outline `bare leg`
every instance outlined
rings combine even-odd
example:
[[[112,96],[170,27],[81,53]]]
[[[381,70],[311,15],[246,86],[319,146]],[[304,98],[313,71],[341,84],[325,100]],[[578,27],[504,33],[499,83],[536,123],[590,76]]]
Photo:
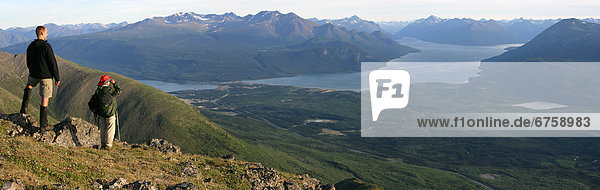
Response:
[[[49,98],[42,98],[42,106],[44,107],[48,107]]]

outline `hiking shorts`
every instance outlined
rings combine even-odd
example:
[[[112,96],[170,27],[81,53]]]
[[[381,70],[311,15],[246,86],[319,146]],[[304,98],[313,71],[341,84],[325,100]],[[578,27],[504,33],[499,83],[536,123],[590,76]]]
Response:
[[[53,89],[53,79],[40,79],[30,76],[29,75],[27,85],[32,85],[30,86],[34,87],[38,85],[39,82],[40,84],[39,90],[41,98],[50,98],[52,97]]]

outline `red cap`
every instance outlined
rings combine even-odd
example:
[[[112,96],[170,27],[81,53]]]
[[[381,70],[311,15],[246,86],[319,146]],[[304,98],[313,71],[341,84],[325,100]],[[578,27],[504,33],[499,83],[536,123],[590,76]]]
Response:
[[[108,80],[113,78],[111,77],[110,77],[107,75],[102,75],[98,84],[96,85],[100,86],[104,85],[104,83]]]

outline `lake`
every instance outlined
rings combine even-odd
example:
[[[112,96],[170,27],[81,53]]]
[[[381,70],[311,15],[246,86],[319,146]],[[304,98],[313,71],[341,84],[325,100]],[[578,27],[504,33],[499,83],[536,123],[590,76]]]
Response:
[[[200,83],[202,84],[184,84],[165,82],[161,81],[147,80],[137,80],[140,82],[147,85],[154,87],[158,89],[166,92],[170,92],[184,90],[194,90],[213,89],[218,87],[215,85]]]
[[[410,46],[421,50],[421,52],[408,54],[399,58],[393,60],[393,61],[436,62],[469,62],[478,61],[501,54],[506,51],[505,48],[510,47],[518,47],[523,44],[505,44],[490,46],[468,46],[460,45],[440,44],[421,41],[414,38],[404,38],[397,41],[401,44]]]
[[[523,44],[506,44],[491,46],[471,46],[440,44],[422,41],[412,38],[403,38],[399,43],[420,49],[421,52],[409,54],[391,61],[396,62],[407,62],[405,63],[394,63],[395,68],[401,68],[411,73],[411,83],[441,82],[442,83],[457,84],[467,82],[469,78],[477,76],[479,61],[503,53],[507,47],[521,46]],[[361,75],[365,76],[368,74],[358,72],[354,73],[311,74],[305,74],[297,76],[244,81],[248,82],[276,85],[285,85],[316,88],[348,90],[353,90],[358,91],[360,88]],[[451,63],[453,62],[463,62],[461,63]]]
[[[469,78],[477,76],[479,61],[505,52],[507,47],[519,46],[523,44],[507,44],[491,46],[471,46],[440,44],[422,41],[412,38],[403,38],[399,43],[420,49],[421,52],[409,54],[391,61],[396,62],[404,62],[400,67],[411,73],[411,83],[440,82],[454,84],[467,82]],[[354,73],[303,74],[298,76],[242,81],[255,83],[275,85],[284,85],[304,87],[358,91],[360,89],[361,75],[366,75],[366,73],[356,72]],[[139,80],[143,83],[167,92],[182,90],[211,89],[217,87],[214,85],[202,83],[200,84],[181,84],[147,80]],[[465,62],[459,64],[446,62]]]

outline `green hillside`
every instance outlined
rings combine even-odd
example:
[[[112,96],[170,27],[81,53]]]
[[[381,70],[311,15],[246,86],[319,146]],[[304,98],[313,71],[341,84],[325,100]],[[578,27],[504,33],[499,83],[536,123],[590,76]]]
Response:
[[[527,43],[520,47],[506,52],[500,55],[483,60],[487,62],[539,62],[543,61],[556,62],[595,62],[600,61],[600,45],[600,24],[593,23],[575,19],[564,19],[548,28]]]
[[[228,134],[219,127],[205,118],[204,116],[173,96],[141,83],[114,73],[103,73],[99,71],[79,66],[61,58],[57,58],[62,80],[50,105],[51,115],[55,118],[63,118],[67,116],[80,117],[92,121],[92,114],[87,108],[87,102],[95,89],[97,81],[102,74],[108,74],[114,77],[120,84],[124,90],[122,94],[118,99],[119,105],[120,120],[123,140],[130,142],[140,142],[151,137],[163,138],[181,146],[184,151],[218,156],[226,154],[237,154],[243,156],[250,156],[250,151],[246,144]],[[0,87],[18,97],[22,96],[22,92],[28,72],[26,69],[24,55],[13,55],[6,53],[0,53],[3,60],[0,64],[4,68],[1,73],[7,77],[2,77]],[[35,90],[32,99],[40,100]],[[35,116],[35,111],[31,111]]]
[[[359,179],[354,178],[350,178],[341,181],[335,184],[335,187],[339,189],[346,189],[365,190],[379,190],[383,189],[383,188],[375,184],[373,184],[367,183]]]
[[[286,182],[291,187],[308,187],[322,184],[317,180],[301,175],[296,175],[267,168],[258,163],[253,163],[215,158],[201,155],[168,153],[161,153],[157,149],[144,146],[135,146],[119,143],[109,150],[100,150],[89,147],[67,147],[55,146],[37,141],[30,137],[23,136],[11,137],[5,133],[16,124],[0,118],[0,185],[10,180],[19,179],[26,189],[96,189],[95,184],[102,184],[105,188],[115,179],[122,179],[130,183],[139,180],[150,182],[152,186],[162,189],[177,184],[185,182],[193,183],[197,189],[248,189],[255,188],[259,189],[266,184],[280,186],[286,186]]]
[[[219,157],[226,154],[233,154],[240,160],[260,162],[270,167],[293,173],[307,173],[327,183],[335,183],[344,179],[357,177],[364,181],[380,183],[387,188],[401,187],[438,188],[462,187],[466,189],[478,189],[477,185],[463,178],[441,170],[418,166],[352,151],[342,147],[304,138],[294,134],[285,133],[283,129],[278,129],[258,120],[250,118],[242,120],[210,116],[220,123],[227,125],[227,132],[204,116],[197,110],[174,96],[120,75],[102,72],[77,65],[61,58],[58,58],[62,81],[50,105],[51,115],[56,118],[64,118],[68,116],[80,117],[92,122],[91,114],[87,109],[87,100],[92,93],[99,77],[103,74],[114,76],[124,90],[122,95],[118,97],[122,139],[133,144],[152,138],[163,138],[181,147],[183,152],[205,154]],[[0,110],[9,113],[17,112],[27,73],[25,68],[24,55],[14,55],[0,52],[0,66],[6,69],[0,70],[0,90],[2,94]],[[31,100],[40,102],[35,90]],[[384,169],[388,170],[384,173],[379,172]],[[35,114],[36,110],[32,110],[31,113]]]

